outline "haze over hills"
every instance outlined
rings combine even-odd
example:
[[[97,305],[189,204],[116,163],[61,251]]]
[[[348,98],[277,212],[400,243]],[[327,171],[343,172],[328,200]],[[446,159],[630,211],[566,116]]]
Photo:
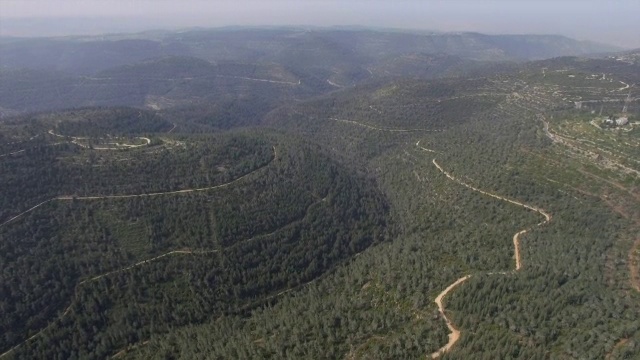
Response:
[[[352,0],[347,3],[339,0],[271,0],[258,2],[253,0],[238,0],[231,2],[207,2],[199,0],[165,1],[138,0],[132,3],[124,0],[95,0],[79,1],[59,0],[4,0],[0,24],[0,33],[16,36],[44,36],[77,35],[143,31],[151,29],[180,29],[192,27],[286,26],[297,25],[310,28],[317,27],[366,28],[430,31],[463,32],[476,32],[492,34],[560,34],[583,40],[593,40],[629,48],[640,47],[640,41],[634,34],[640,33],[636,14],[640,13],[640,4],[634,0],[617,0],[612,2],[561,0],[552,3],[529,0],[507,1],[486,1],[466,0],[446,1],[430,0],[376,1]]]
[[[119,39],[84,38],[20,39],[6,40],[0,48],[1,67],[0,108],[5,113],[97,105],[145,106],[158,109],[194,101],[218,102],[228,94],[234,94],[234,98],[256,97],[252,89],[269,87],[276,91],[271,99],[262,90],[259,102],[265,104],[260,114],[278,104],[274,99],[302,99],[338,88],[381,77],[403,76],[431,78],[490,69],[494,63],[611,51],[613,47],[573,40],[559,36],[518,35],[493,36],[474,33],[455,33],[419,34],[362,30],[301,29],[291,28],[258,29],[253,28],[154,33],[123,36]]]
[[[635,359],[640,353],[640,99],[640,69],[635,52],[553,35],[487,35],[469,32],[442,33],[353,28],[240,27],[57,38],[1,39],[0,50],[0,359],[119,359],[322,358],[361,359],[415,358],[474,359]]]
[[[300,51],[307,52],[306,56],[321,55],[316,61],[339,60],[335,56],[347,57],[351,60],[375,61],[386,56],[396,56],[408,53],[449,54],[476,60],[527,60],[572,55],[581,55],[619,50],[615,47],[591,42],[573,40],[563,36],[545,35],[486,35],[475,33],[444,33],[414,34],[407,32],[386,32],[363,30],[333,30],[329,29],[307,30],[303,28],[264,29],[253,28],[247,30],[239,29],[203,30],[165,33],[154,39],[147,39],[148,35],[143,34],[119,40],[102,40],[98,38],[91,38],[22,39],[5,40],[0,53],[3,67],[25,67],[85,73],[94,73],[109,67],[170,55],[195,56],[209,61],[226,60],[260,61],[264,62],[289,59],[294,63],[300,59],[291,55],[301,56]]]

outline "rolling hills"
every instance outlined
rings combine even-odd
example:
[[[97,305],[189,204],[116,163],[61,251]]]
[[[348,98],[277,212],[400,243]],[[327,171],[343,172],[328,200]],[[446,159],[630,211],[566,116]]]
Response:
[[[564,37],[527,35],[509,36],[493,36],[474,33],[432,33],[424,34],[355,30],[278,28],[274,29],[227,29],[158,33],[142,33],[137,35],[88,38],[5,39],[0,49],[0,110],[6,114],[75,107],[120,105],[155,108],[216,101],[229,95],[237,99],[247,98],[260,108],[246,117],[262,115],[286,101],[307,98],[376,78],[403,77],[433,78],[495,68],[493,63],[612,51],[611,47],[572,40]],[[228,100],[222,100],[221,107],[230,107]]]
[[[82,48],[78,39],[16,41],[2,52],[33,51],[44,44],[52,56],[28,69],[2,69],[0,136],[0,359],[99,359],[338,358],[357,359],[420,358],[465,359],[634,359],[640,351],[639,193],[637,64],[612,57],[576,57],[606,48],[553,36],[489,36],[477,34],[413,34],[379,31],[283,28],[279,29],[226,29],[113,36],[104,40],[83,39],[88,50],[98,48],[103,40],[116,54],[134,38],[146,37],[144,45],[126,57],[75,67],[86,55],[61,62],[63,52]],[[628,124],[604,128],[600,112],[619,115],[625,103]]]

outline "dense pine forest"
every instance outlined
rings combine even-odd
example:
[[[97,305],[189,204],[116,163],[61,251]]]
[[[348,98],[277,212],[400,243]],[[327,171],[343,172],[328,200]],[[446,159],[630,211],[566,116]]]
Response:
[[[526,62],[487,58],[493,48],[425,54],[441,45],[407,35],[315,31],[301,35],[285,31],[188,32],[179,40],[167,35],[160,48],[147,44],[148,58],[136,53],[87,68],[64,62],[1,70],[0,165],[0,359],[121,359],[334,358],[361,359],[417,358],[470,359],[636,359],[640,353],[640,166],[638,160],[640,109],[634,96],[639,64],[603,57],[592,59],[568,57]],[[616,129],[601,127],[600,110],[627,118],[628,124]],[[213,46],[239,40],[254,42],[254,48],[228,47],[226,54]],[[71,42],[46,48],[51,54],[82,46]],[[37,95],[43,89],[58,89],[68,97]],[[13,59],[22,56],[12,45],[1,50]],[[378,45],[399,42],[382,57]],[[111,50],[117,52],[122,43],[108,41]],[[33,52],[41,45],[22,44]]]

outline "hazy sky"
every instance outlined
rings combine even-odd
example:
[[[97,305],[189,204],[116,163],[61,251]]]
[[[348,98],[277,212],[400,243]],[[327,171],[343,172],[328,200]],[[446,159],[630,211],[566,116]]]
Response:
[[[428,0],[353,0],[261,0],[81,0],[0,0],[0,35],[55,35],[127,31],[195,26],[214,27],[233,25],[356,25],[453,31],[475,31],[489,33],[516,33],[561,34],[580,39],[593,40],[628,47],[640,47],[640,0],[450,0],[446,1]]]

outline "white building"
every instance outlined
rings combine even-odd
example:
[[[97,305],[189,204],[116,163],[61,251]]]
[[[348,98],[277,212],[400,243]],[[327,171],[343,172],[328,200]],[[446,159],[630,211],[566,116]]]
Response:
[[[615,122],[617,126],[623,126],[627,124],[628,122],[628,118],[626,117],[621,117],[617,119],[616,120]]]

